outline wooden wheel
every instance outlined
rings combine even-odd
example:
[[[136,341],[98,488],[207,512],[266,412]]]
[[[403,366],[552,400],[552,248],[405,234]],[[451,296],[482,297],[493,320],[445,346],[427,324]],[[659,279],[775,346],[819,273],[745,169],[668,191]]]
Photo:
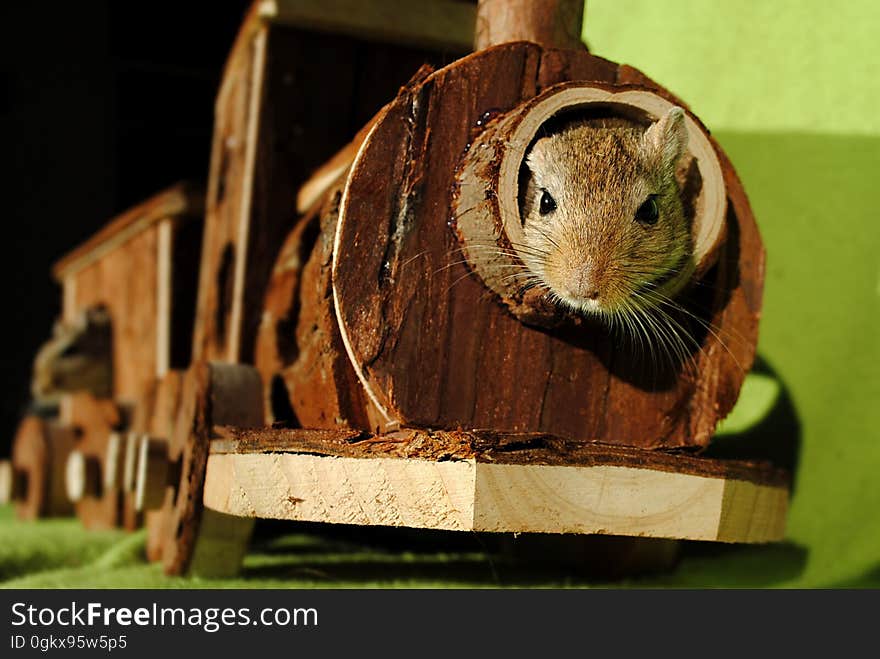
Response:
[[[62,404],[64,421],[75,431],[77,439],[65,466],[65,485],[68,496],[73,503],[77,515],[87,529],[107,529],[119,526],[122,520],[121,491],[115,480],[105,478],[108,451],[113,443],[112,437],[119,428],[122,420],[121,411],[113,401],[96,398],[87,392],[77,392],[66,397]],[[108,479],[113,487],[106,487]]]
[[[164,499],[161,526],[161,554],[166,574],[196,573],[213,576],[237,572],[254,520],[237,518],[205,509],[202,502],[210,442],[217,428],[232,425],[248,427],[260,427],[263,421],[262,383],[257,372],[252,367],[215,363],[197,363],[191,367],[184,377],[179,408],[165,458],[168,464],[165,474],[174,483],[173,492]],[[163,473],[161,469],[144,468],[141,472],[144,478]],[[137,486],[144,491],[155,489],[148,482]]]
[[[159,457],[162,463],[168,464],[167,443],[172,434],[181,400],[184,372],[179,370],[170,370],[156,384],[154,395],[149,402],[144,404],[143,420],[138,426],[142,431],[136,438],[133,452],[137,458],[132,461],[131,490],[134,507],[143,512],[147,531],[146,555],[149,561],[161,561],[165,519],[167,511],[173,507],[174,488],[170,485],[172,474],[166,473],[164,479],[156,473],[156,461]],[[149,472],[152,465],[152,498],[137,500],[138,486]],[[153,449],[144,456],[141,455],[144,442]]]
[[[15,504],[17,514],[20,519],[34,519],[42,517],[71,515],[74,509],[64,492],[64,469],[67,458],[75,442],[74,429],[36,416],[27,416],[21,422],[13,442],[11,459],[8,469],[10,498]]]

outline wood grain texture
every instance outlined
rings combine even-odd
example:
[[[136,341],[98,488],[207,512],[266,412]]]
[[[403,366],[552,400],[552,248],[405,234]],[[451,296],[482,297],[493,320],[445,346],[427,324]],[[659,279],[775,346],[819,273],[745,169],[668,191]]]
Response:
[[[164,439],[167,443],[172,436],[182,397],[184,372],[179,370],[171,370],[156,383],[154,401],[148,405],[144,415],[144,425],[139,427],[153,439]],[[166,486],[162,502],[157,506],[144,512],[144,524],[147,530],[146,553],[148,560],[154,562],[162,560],[162,549],[165,537],[166,521],[171,514],[175,504],[174,487]]]
[[[193,343],[194,359],[254,362],[255,343],[261,318],[260,301],[265,293],[279,249],[298,219],[293,196],[314,169],[351,140],[351,136],[381,108],[425,61],[441,62],[459,52],[390,44],[371,43],[350,36],[319,34],[303,27],[290,27],[274,20],[272,13],[261,13],[259,2],[245,20],[228,61],[215,108],[215,129],[210,168],[205,239],[201,268],[198,308]]]
[[[372,41],[456,52],[468,52],[472,46],[476,14],[474,3],[458,0],[420,0],[416,3],[409,0],[337,0],[330,2],[319,0],[263,0],[259,5],[260,14],[267,19],[287,25],[336,34],[343,34]]]
[[[82,458],[82,474],[84,482],[83,496],[74,505],[76,515],[87,529],[94,530],[114,528],[122,523],[122,501],[120,488],[104,489],[103,471],[111,435],[115,431],[120,429],[123,418],[120,408],[111,400],[98,399],[87,393],[82,392],[67,395],[62,410],[61,422],[74,430],[77,438],[72,450]]]
[[[255,454],[239,455],[226,454],[210,456],[205,493],[205,505],[214,510],[238,516],[367,525],[400,526],[454,530],[472,530],[474,465],[464,462],[405,461],[377,458],[369,460],[285,454]]]
[[[728,197],[728,235],[719,252],[717,265],[700,283],[704,288],[701,294],[694,294],[692,298],[705,322],[711,326],[716,334],[700,354],[699,370],[713,373],[714,377],[702,377],[696,384],[694,397],[691,403],[690,433],[705,440],[699,443],[707,443],[712,434],[705,434],[713,418],[723,419],[738,396],[745,374],[753,363],[763,300],[766,255],[758,226],[743,185],[733,165],[715,138],[709,135],[721,163]],[[641,85],[687,109],[683,101],[633,67],[621,64],[618,75],[619,83]],[[713,371],[707,370],[714,364]]]
[[[35,519],[43,517],[65,516],[73,514],[73,506],[66,496],[64,489],[64,470],[68,456],[75,443],[74,429],[56,422],[33,416],[25,416],[20,423],[13,440],[10,459],[11,493],[17,516],[21,519]]]
[[[440,433],[426,439],[424,432],[412,431],[354,441],[342,432],[270,431],[246,432],[214,443],[208,460],[204,498],[205,506],[232,515],[337,523],[476,531],[599,534],[758,543],[782,539],[788,498],[787,484],[781,474],[765,465],[716,461],[620,447],[595,445],[580,448],[576,460],[567,451],[538,444],[539,437],[508,437],[509,449],[496,451],[497,439],[468,433]],[[422,450],[444,444],[452,451],[443,459]]]
[[[715,264],[677,300],[688,310],[677,319],[694,334],[699,345],[685,366],[652,364],[602,326],[589,321],[548,331],[528,327],[512,317],[461,261],[460,244],[450,226],[454,171],[487,113],[505,112],[540,93],[547,86],[575,78],[607,86],[639,84],[681,105],[655,84],[635,81],[630,71],[581,51],[546,50],[532,44],[512,43],[485,50],[438,71],[404,90],[387,108],[363,144],[352,167],[342,196],[334,253],[333,287],[341,334],[355,370],[375,406],[385,412],[386,427],[485,428],[513,432],[544,432],[583,442],[594,441],[652,448],[707,445],[718,421],[732,408],[746,371],[754,358],[763,274],[763,251],[751,214],[728,160],[713,141],[729,195],[726,235]]]
[[[207,364],[199,363],[188,370],[183,380],[181,398],[176,421],[168,442],[168,462],[179,464],[180,474],[177,490],[173,492],[171,504],[163,518],[161,550],[164,571],[168,574],[182,574],[187,571],[197,537],[202,508],[202,492],[209,434],[211,426],[209,405],[210,393],[210,368]]]
[[[321,208],[303,217],[282,248],[266,294],[256,352],[256,365],[263,377],[269,421],[313,428],[372,427],[368,404],[346,354],[337,325],[331,285],[332,234],[338,214],[339,194],[329,194]]]
[[[674,450],[651,450],[607,444],[578,442],[542,433],[510,433],[490,431],[449,431],[406,429],[378,435],[352,429],[300,429],[266,428],[245,429],[229,427],[216,430],[210,449],[212,454],[231,453],[239,454],[275,452],[292,452],[341,457],[411,458],[437,461],[474,459],[479,462],[527,465],[566,466],[609,466],[681,473],[702,477],[751,482],[774,487],[787,487],[791,481],[788,473],[766,462],[753,461],[708,459]]]
[[[341,187],[354,156],[384,111],[373,117],[360,132],[301,188],[299,199],[314,197],[320,188],[321,194],[302,215],[281,248],[266,291],[255,353],[255,365],[260,371],[266,384],[267,418],[272,422],[316,428],[348,427],[382,427],[384,419],[366,395],[351,365],[338,327],[331,283],[333,243],[341,196]],[[407,86],[417,84],[431,74],[433,69],[425,64],[414,74]],[[330,179],[343,168],[342,174]]]
[[[158,228],[150,226],[131,238],[123,245],[105,255],[77,273],[75,309],[81,310],[104,305],[110,313],[112,330],[113,394],[117,399],[134,403],[146,382],[155,376],[157,361],[157,327],[158,305],[156,282],[157,278]]]
[[[204,517],[203,494],[210,439],[215,432],[215,423],[260,426],[263,420],[262,389],[259,374],[252,368],[238,365],[197,362],[187,372],[183,379],[179,409],[168,445],[167,458],[178,478],[172,492],[172,506],[166,509],[161,521],[162,528],[161,553],[165,574],[197,574],[203,576],[227,576],[237,568],[249,540],[251,525],[249,521],[220,518],[209,514],[207,523]]]
[[[64,319],[69,322],[86,309],[103,306],[109,311],[112,326],[113,362],[113,398],[134,405],[157,375],[173,366],[188,363],[193,321],[196,279],[192,264],[197,262],[201,247],[201,215],[205,203],[201,189],[191,184],[178,184],[122,214],[85,243],[71,252],[55,265],[53,271],[57,279],[64,282]]]
[[[546,47],[577,50],[585,48],[581,41],[581,36],[585,3],[581,0],[480,0],[476,20],[475,50],[480,50],[506,42],[519,41],[530,41]]]

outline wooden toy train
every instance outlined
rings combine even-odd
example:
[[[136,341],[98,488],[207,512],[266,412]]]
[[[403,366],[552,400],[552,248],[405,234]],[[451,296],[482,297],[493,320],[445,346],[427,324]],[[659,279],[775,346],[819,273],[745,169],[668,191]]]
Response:
[[[55,335],[36,359],[35,396],[44,412],[23,419],[0,480],[23,518],[75,512],[89,528],[148,525],[148,554],[170,573],[231,574],[241,562],[254,518],[514,533],[582,534],[750,542],[781,540],[788,501],[788,475],[764,463],[712,460],[698,455],[735,401],[754,354],[762,298],[764,251],[746,195],[727,157],[696,116],[686,112],[688,184],[681,187],[695,243],[691,283],[679,297],[681,318],[698,338],[684,363],[651,366],[613,331],[557,308],[539,291],[523,292],[498,273],[520,262],[519,175],[526,150],[548,121],[566,112],[599,110],[649,124],[681,101],[637,70],[591,55],[580,42],[583,0],[518,0],[370,2],[342,17],[333,3],[255,2],[233,46],[218,95],[207,200],[192,186],[176,186],[126,213],[54,266],[63,290],[63,315]],[[467,54],[476,25],[476,53]]]

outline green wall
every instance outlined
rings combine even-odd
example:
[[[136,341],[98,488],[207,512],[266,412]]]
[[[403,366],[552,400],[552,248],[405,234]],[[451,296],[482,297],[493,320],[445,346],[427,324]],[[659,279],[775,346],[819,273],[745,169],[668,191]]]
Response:
[[[768,252],[766,293],[759,351],[787,389],[800,429],[796,484],[786,546],[725,552],[718,556],[685,562],[676,578],[693,584],[880,585],[880,375],[880,111],[880,77],[876,69],[880,56],[880,3],[861,1],[831,3],[811,1],[588,0],[584,36],[593,53],[636,66],[685,100],[719,139],[745,182]],[[768,431],[760,438],[767,443],[784,441],[790,427]]]
[[[805,0],[587,0],[584,36],[593,53],[638,67],[681,95],[713,130],[760,131],[791,131],[843,135],[880,135],[880,113],[875,110],[880,97],[880,76],[876,75],[880,51],[880,8],[874,0],[848,0],[841,2]]]

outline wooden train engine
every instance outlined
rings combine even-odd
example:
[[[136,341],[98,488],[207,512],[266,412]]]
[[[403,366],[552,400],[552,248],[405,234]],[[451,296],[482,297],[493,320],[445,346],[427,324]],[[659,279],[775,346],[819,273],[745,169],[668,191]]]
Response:
[[[72,503],[88,527],[149,525],[148,555],[174,573],[230,574],[240,563],[254,518],[511,533],[588,534],[766,543],[783,537],[789,476],[768,464],[700,458],[721,419],[732,409],[755,353],[763,287],[764,249],[743,188],[722,148],[682,101],[638,70],[593,56],[580,42],[583,2],[564,0],[399,3],[369,2],[364,14],[340,18],[332,9],[279,0],[254,4],[233,47],[218,96],[207,200],[187,187],[173,188],[126,214],[55,267],[64,290],[64,323],[102,312],[112,337],[87,386],[59,387],[57,418],[23,421],[5,478],[22,515],[64,514]],[[610,328],[554,304],[543,290],[516,287],[504,273],[522,265],[521,171],[529,147],[548,125],[564,114],[598,112],[649,126],[675,105],[683,108],[688,147],[679,174],[694,249],[686,283],[676,297],[676,320],[694,339],[678,362],[653,363]],[[58,489],[65,471],[67,498]]]

